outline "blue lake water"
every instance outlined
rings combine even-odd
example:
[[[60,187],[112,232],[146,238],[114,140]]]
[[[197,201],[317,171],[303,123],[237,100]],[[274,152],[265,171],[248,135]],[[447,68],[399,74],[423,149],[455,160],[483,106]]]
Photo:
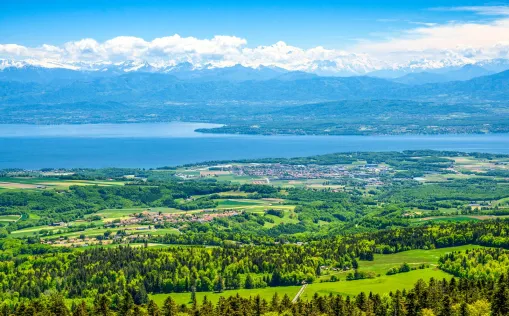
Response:
[[[178,165],[203,161],[271,157],[292,157],[339,152],[364,151],[398,151],[416,149],[448,150],[470,152],[504,153],[509,155],[509,134],[471,135],[455,135],[351,136],[258,136],[201,134],[193,131],[197,128],[206,127],[211,125],[198,123],[168,123],[166,124],[114,124],[41,126],[35,125],[0,125],[0,168],[17,168],[36,169],[48,167],[87,167],[91,168],[108,167],[141,167],[145,168]]]

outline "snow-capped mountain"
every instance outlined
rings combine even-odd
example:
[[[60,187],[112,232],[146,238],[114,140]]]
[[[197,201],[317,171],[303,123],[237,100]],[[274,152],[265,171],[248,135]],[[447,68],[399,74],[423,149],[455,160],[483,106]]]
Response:
[[[225,81],[269,80],[273,79],[286,80],[295,80],[317,75],[322,76],[338,76],[343,77],[364,75],[395,80],[402,83],[417,84],[471,79],[476,77],[499,72],[509,69],[509,60],[503,59],[498,59],[487,61],[464,63],[453,60],[432,61],[424,59],[401,65],[380,64],[376,65],[368,60],[346,61],[315,61],[308,65],[301,71],[293,71],[273,66],[246,67],[240,64],[226,67],[219,67],[211,64],[201,65],[196,65],[190,62],[175,63],[169,62],[150,63],[142,60],[132,60],[116,63],[68,62],[42,61],[28,59],[23,61],[4,59],[0,59],[0,80],[9,80],[25,82],[47,82],[56,80],[87,79],[123,75],[133,73],[147,73],[168,74],[182,80]]]

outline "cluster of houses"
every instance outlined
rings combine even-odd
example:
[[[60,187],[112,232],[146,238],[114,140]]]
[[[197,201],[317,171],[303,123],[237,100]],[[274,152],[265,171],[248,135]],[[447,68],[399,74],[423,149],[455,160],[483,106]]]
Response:
[[[383,185],[384,183],[380,180],[380,176],[385,174],[392,169],[384,165],[370,164],[360,165],[353,167],[347,167],[340,165],[298,165],[280,164],[276,164],[260,164],[236,165],[232,167],[232,173],[239,176],[247,176],[264,177],[268,179],[289,180],[320,179],[358,179],[367,183],[367,185]]]
[[[145,224],[149,223],[154,224],[160,224],[168,222],[171,223],[196,222],[209,222],[216,218],[225,217],[229,217],[238,215],[240,211],[232,210],[217,211],[215,210],[207,210],[195,212],[177,213],[163,213],[146,210],[146,211],[140,213],[134,214],[130,217],[121,219],[111,223],[111,226],[126,226],[136,224]]]
[[[157,230],[154,225],[167,223],[210,222],[216,218],[236,216],[241,212],[237,210],[207,210],[194,212],[180,213],[164,213],[147,210],[140,213],[131,214],[131,216],[110,222],[104,226],[109,227],[120,227],[123,233],[119,234],[113,233],[107,236],[101,235],[97,237],[84,235],[77,237],[60,237],[49,239],[40,239],[42,244],[57,246],[68,246],[79,247],[102,244],[103,245],[114,243],[122,243],[131,241],[149,234],[147,231]],[[67,223],[53,223],[52,226],[63,227],[67,227]]]

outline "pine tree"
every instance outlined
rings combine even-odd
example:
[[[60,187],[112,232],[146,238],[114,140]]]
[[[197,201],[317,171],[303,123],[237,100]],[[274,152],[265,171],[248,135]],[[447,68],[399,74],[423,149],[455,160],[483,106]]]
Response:
[[[320,265],[317,265],[316,270],[315,268],[315,272],[316,276],[320,276],[321,274],[321,269]]]
[[[207,298],[207,296],[204,296],[202,304],[200,310],[200,315],[213,315],[213,311],[214,309],[212,304]]]
[[[148,295],[144,284],[142,283],[144,282],[140,282],[139,285],[139,286],[133,298],[134,299],[134,303],[138,305],[146,304],[148,301]]]
[[[252,274],[248,274],[245,281],[245,288],[248,289],[252,289],[256,286],[254,286],[254,281],[252,276],[250,275]]]
[[[172,300],[171,296],[168,296],[165,300],[163,306],[163,316],[175,316],[178,314],[178,310],[177,305],[173,299]]]
[[[140,306],[136,305],[135,305],[133,309],[133,314],[137,316],[147,316],[147,315],[146,311],[141,308]]]
[[[225,284],[224,280],[222,276],[219,276],[216,281],[215,285],[214,286],[214,291],[218,293],[222,293],[223,292],[225,288]]]
[[[492,315],[496,316],[509,315],[509,292],[505,283],[505,280],[501,277],[500,281],[499,281],[497,290],[495,292],[492,305]]]
[[[258,294],[254,299],[253,306],[253,315],[256,316],[260,316],[264,314],[265,312],[262,300]]]
[[[81,303],[76,306],[73,312],[73,316],[88,316],[88,313],[85,301],[81,301]]]
[[[277,292],[273,295],[270,306],[270,310],[274,312],[279,312],[280,310],[280,302],[278,293]]]
[[[120,304],[118,312],[119,316],[122,315],[122,316],[131,315],[133,312],[134,305],[134,301],[132,295],[127,291],[125,291]]]
[[[193,305],[196,305],[197,304],[196,293],[196,286],[193,285],[191,288],[191,301]]]
[[[288,295],[286,294],[285,294],[282,299],[280,305],[282,310],[284,310],[288,309],[291,305],[292,304],[290,299]]]
[[[277,286],[281,285],[281,274],[279,270],[275,270],[272,275],[270,282],[270,285],[273,286]]]
[[[94,311],[96,316],[111,316],[112,314],[111,310],[110,309],[110,301],[106,295],[101,295],[97,301],[94,307]]]
[[[63,296],[59,294],[56,294],[51,296],[50,301],[51,302],[49,308],[50,313],[54,316],[69,316],[70,314],[69,310],[65,304],[63,297]]]
[[[399,290],[398,289],[392,298],[392,306],[391,315],[398,316],[402,316],[406,314],[405,306],[402,297],[401,291]]]
[[[439,315],[444,316],[448,316],[452,315],[452,307],[451,298],[447,295],[445,295],[442,304],[442,308]]]
[[[364,312],[366,312],[367,306],[367,300],[366,296],[364,292],[362,292],[358,294],[356,298],[356,304],[358,308]]]
[[[466,302],[462,302],[460,306],[459,315],[460,316],[469,316],[468,307],[467,303]]]
[[[150,300],[147,306],[147,311],[149,316],[160,316],[160,313],[159,308],[156,303],[152,300]]]

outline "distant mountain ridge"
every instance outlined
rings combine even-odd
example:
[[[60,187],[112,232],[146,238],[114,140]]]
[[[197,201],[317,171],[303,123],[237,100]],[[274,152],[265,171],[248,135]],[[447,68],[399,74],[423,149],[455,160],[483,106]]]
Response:
[[[313,102],[341,100],[390,99],[459,101],[463,102],[485,100],[504,101],[509,99],[509,71],[475,78],[465,81],[457,81],[416,85],[408,85],[384,79],[365,76],[351,77],[322,77],[295,72],[279,73],[273,70],[261,73],[253,72],[250,80],[239,80],[235,68],[225,74],[217,74],[218,77],[234,78],[229,80],[206,80],[206,75],[199,80],[179,79],[176,74],[141,72],[131,72],[115,76],[89,77],[77,80],[56,80],[49,82],[33,82],[3,81],[0,87],[0,104],[9,105],[42,103],[109,102],[117,102],[129,104],[164,104],[170,102],[212,103],[225,102]]]
[[[155,73],[172,75],[182,80],[211,81],[230,81],[234,82],[256,80],[269,80],[279,78],[286,80],[307,79],[319,76],[333,77],[366,76],[394,80],[395,82],[413,85],[461,80],[467,80],[477,77],[503,71],[509,69],[509,60],[500,59],[457,66],[445,66],[441,68],[434,68],[423,65],[382,69],[370,72],[369,68],[349,68],[337,72],[337,63],[325,62],[315,64],[307,71],[294,71],[272,66],[247,67],[239,64],[231,66],[220,67],[209,64],[198,66],[188,62],[184,62],[177,64],[152,64],[146,61],[138,60],[139,61],[130,60],[118,63],[83,63],[43,62],[35,60],[16,61],[12,60],[0,59],[0,80],[5,81],[35,82],[46,83],[55,80],[86,80],[103,77],[118,76],[130,73]]]
[[[464,81],[483,76],[494,74],[495,72],[484,68],[480,66],[476,65],[469,64],[462,67],[461,68],[448,71],[434,72],[424,72],[412,73],[393,79],[394,83],[395,82],[412,85],[417,85],[431,83],[440,83],[454,81]]]
[[[215,81],[237,81],[260,80],[270,80],[281,76],[283,78],[305,78],[315,77],[316,75],[300,71],[289,71],[283,68],[262,66],[255,68],[247,67],[240,65],[236,65],[229,67],[213,67],[209,66],[197,68],[190,63],[186,62],[172,66],[164,66],[158,67],[145,62],[128,61],[116,64],[103,64],[89,65],[82,67],[56,64],[43,65],[35,63],[23,62],[16,62],[4,60],[0,62],[0,80],[5,81],[33,82],[46,83],[56,80],[83,80],[124,75],[130,73],[143,73],[166,74],[174,76],[182,80]]]

